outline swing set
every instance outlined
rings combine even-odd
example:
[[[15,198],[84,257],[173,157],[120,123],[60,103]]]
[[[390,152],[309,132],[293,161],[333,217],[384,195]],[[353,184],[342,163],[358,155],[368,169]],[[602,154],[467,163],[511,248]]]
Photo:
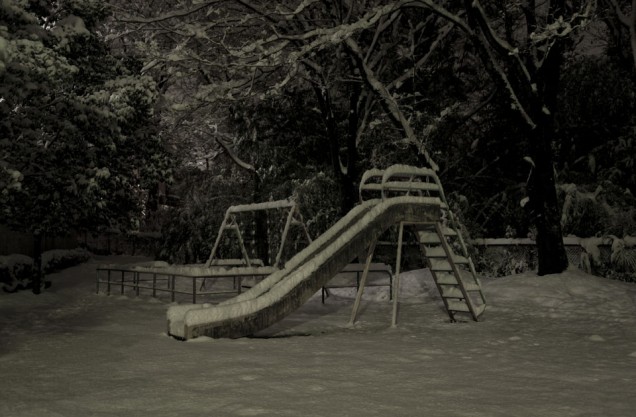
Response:
[[[312,241],[296,203],[292,200],[282,200],[259,203],[232,206],[227,209],[209,257],[205,265],[205,267],[243,265],[248,267],[270,265],[279,270],[284,251],[287,247],[287,240],[291,227],[300,227],[309,245]],[[273,212],[271,211],[281,212],[284,219],[284,225],[280,233],[280,239],[278,243],[278,249],[274,258],[265,260],[259,259],[248,253],[244,236],[247,230],[241,228],[239,217],[252,217],[252,226],[249,230],[252,234],[252,244],[256,236],[254,235],[256,214],[260,212]],[[242,258],[219,258],[219,251],[223,237],[228,234],[234,234]],[[268,236],[273,234],[272,223],[268,215]]]

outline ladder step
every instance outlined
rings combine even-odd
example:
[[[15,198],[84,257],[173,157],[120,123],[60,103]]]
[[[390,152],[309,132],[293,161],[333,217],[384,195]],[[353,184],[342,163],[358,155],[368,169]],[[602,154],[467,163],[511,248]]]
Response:
[[[469,292],[479,292],[481,291],[481,287],[478,284],[474,283],[468,283],[464,282],[463,284],[466,291]]]
[[[457,236],[457,232],[453,229],[449,227],[445,226],[442,226],[442,232],[444,236]]]
[[[422,230],[418,232],[420,243],[424,244],[437,243],[441,243],[439,236],[436,231],[428,231]],[[452,229],[447,227],[443,227],[442,232],[444,236],[451,237],[457,236],[457,232]]]
[[[437,246],[424,246],[425,254],[427,257],[436,258],[445,258],[446,254],[441,245]]]
[[[447,271],[449,272],[453,270],[450,263],[449,263],[447,259],[429,259],[431,267],[432,270],[437,272],[438,271]]]
[[[469,306],[464,301],[454,300],[447,300],[448,306],[448,310],[458,312],[470,313]],[[481,304],[477,306],[473,306],[475,318],[478,318],[485,310],[487,304]]]
[[[417,234],[419,235],[419,239],[421,244],[430,244],[434,243],[439,244],[441,243],[440,239],[436,232],[429,232],[421,231]]]
[[[425,255],[430,258],[447,258],[446,252],[444,250],[442,246],[432,247],[427,246],[425,249]],[[468,258],[457,254],[453,254],[453,259],[455,263],[460,264],[468,264]]]
[[[461,290],[457,284],[440,284],[441,286],[442,297],[447,298],[465,298]],[[466,292],[480,292],[481,288],[474,284],[465,284],[464,288]]]
[[[447,285],[458,285],[458,283],[455,277],[452,273],[444,272],[438,272],[434,275],[436,275],[437,281],[438,284]]]
[[[461,277],[462,280],[465,285],[472,284],[477,285],[475,286],[479,287],[479,283],[476,276],[474,276],[471,272],[471,271],[463,269],[460,269]]]
[[[480,315],[485,311],[486,305],[487,304],[482,304],[475,307],[474,308],[476,317],[482,316]]]
[[[443,286],[442,288],[441,286],[442,292],[442,297],[447,298],[464,298],[464,296],[460,289],[456,286]]]
[[[470,312],[469,308],[465,301],[451,300],[447,300],[449,310],[453,311],[466,312]]]

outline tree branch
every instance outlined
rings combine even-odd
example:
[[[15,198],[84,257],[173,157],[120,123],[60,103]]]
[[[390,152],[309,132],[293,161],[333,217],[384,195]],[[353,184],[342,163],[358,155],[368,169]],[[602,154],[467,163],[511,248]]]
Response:
[[[155,23],[186,17],[206,8],[215,4],[224,2],[224,0],[210,0],[197,5],[191,8],[186,8],[165,13],[158,16],[148,18],[138,17],[131,17],[115,18],[117,22],[128,23],[133,23],[142,24]]]
[[[398,104],[386,87],[377,77],[371,69],[366,64],[364,60],[364,55],[356,41],[350,37],[345,40],[346,45],[353,55],[360,70],[364,76],[366,81],[375,93],[379,95],[383,100],[393,118],[398,122],[405,134],[408,142],[416,146],[427,162],[433,170],[438,171],[439,167],[431,157],[423,145],[418,139],[409,122],[401,110]]]
[[[237,156],[229,147],[223,140],[220,136],[215,135],[215,139],[218,144],[222,147],[224,151],[237,166],[253,174],[258,175],[256,168],[252,165],[244,161]]]

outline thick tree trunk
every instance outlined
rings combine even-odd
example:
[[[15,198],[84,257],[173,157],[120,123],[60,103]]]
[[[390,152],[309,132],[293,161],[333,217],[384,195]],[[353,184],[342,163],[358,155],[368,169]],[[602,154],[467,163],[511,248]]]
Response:
[[[557,198],[553,146],[555,135],[554,117],[557,110],[564,45],[564,40],[557,40],[548,53],[542,66],[536,75],[536,81],[539,87],[541,101],[535,105],[535,119],[537,123],[534,136],[531,140],[531,152],[536,165],[529,183],[529,196],[535,213],[534,222],[537,229],[536,239],[538,255],[538,274],[543,275],[563,272],[568,266],[568,261],[563,242],[563,237],[561,225],[561,212]],[[550,15],[555,16],[562,15],[565,9],[564,0],[556,0],[550,3]]]
[[[560,221],[560,213],[555,184],[551,136],[548,128],[541,128],[541,123],[535,131],[531,141],[532,157],[535,165],[529,180],[528,186],[529,206],[531,210],[530,214],[537,230],[536,241],[538,256],[538,274],[543,275],[562,272],[567,268],[568,262],[564,246]]]
[[[340,201],[341,203],[340,210],[342,217],[357,203],[357,174],[356,170],[357,152],[356,145],[357,131],[357,113],[352,106],[349,118],[349,129],[347,141],[347,159],[346,172],[344,172],[341,165],[340,148],[341,141],[336,120],[335,120],[330,97],[328,91],[315,87],[314,91],[322,113],[329,145],[330,158],[334,177],[338,182],[341,194]],[[351,98],[351,105],[355,107],[355,102],[359,96],[359,90],[357,96]],[[350,129],[356,129],[356,132],[352,133]]]

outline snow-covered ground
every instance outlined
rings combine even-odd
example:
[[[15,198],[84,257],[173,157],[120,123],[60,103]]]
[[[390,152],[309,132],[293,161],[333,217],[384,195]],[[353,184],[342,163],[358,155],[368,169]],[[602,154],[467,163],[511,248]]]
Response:
[[[615,416],[630,417],[636,415],[636,285],[589,276],[577,271],[543,277],[527,274],[482,282],[489,304],[481,322],[450,323],[427,271],[415,271],[404,274],[398,328],[390,328],[391,308],[385,288],[370,288],[355,327],[347,328],[354,295],[350,290],[336,290],[323,306],[319,294],[294,314],[257,337],[232,340],[195,339],[189,342],[179,342],[165,335],[167,303],[147,297],[95,295],[95,269],[97,262],[132,262],[132,258],[102,258],[50,276],[54,286],[39,296],[30,293],[0,294],[0,416],[347,416]]]

